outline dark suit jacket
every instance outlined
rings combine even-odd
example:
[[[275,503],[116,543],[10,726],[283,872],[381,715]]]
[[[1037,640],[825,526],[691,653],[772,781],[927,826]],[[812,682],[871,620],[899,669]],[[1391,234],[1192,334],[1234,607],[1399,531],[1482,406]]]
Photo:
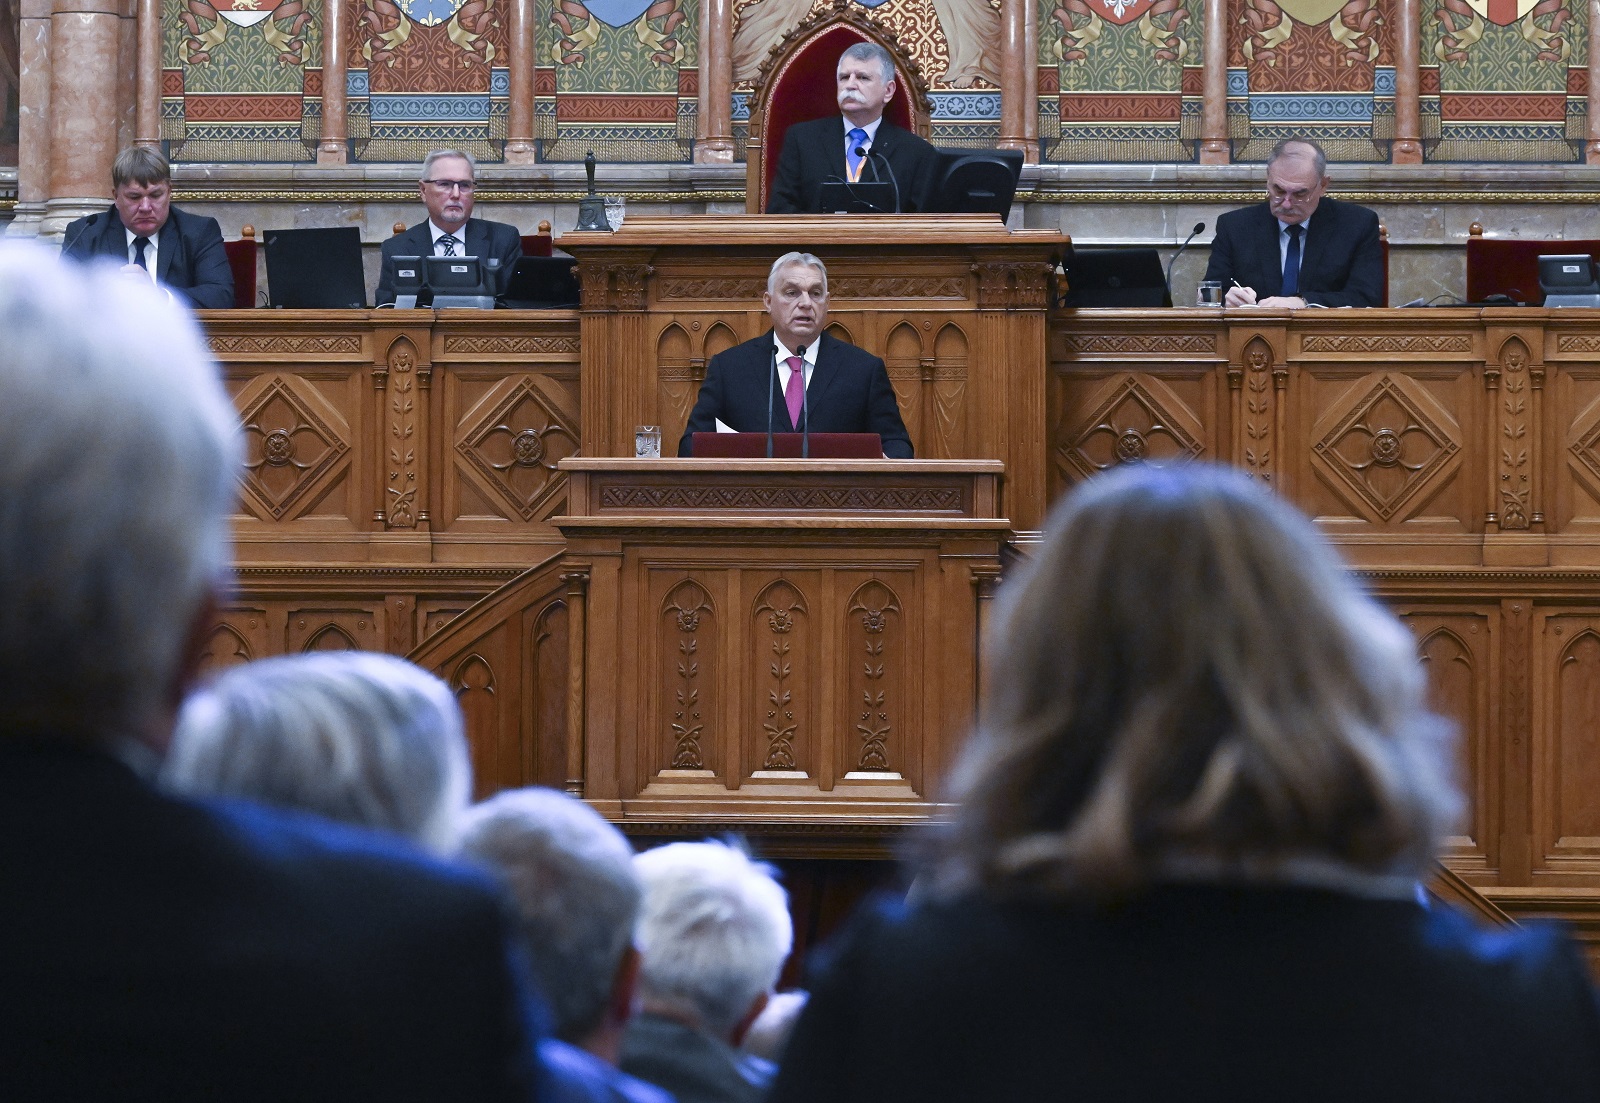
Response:
[[[1324,890],[1217,886],[1165,887],[1113,906],[971,899],[907,910],[888,904],[859,917],[810,986],[812,995],[783,1060],[770,1103],[937,1103],[974,1100],[1239,1101],[1516,1100],[1521,1103],[1600,1099],[1600,1016],[1584,967],[1570,942],[1547,926],[1483,932],[1454,912],[1425,909],[1411,900],[1368,899]]]
[[[543,1098],[534,1046],[540,1020],[495,889],[476,872],[427,859],[411,847],[378,835],[240,802],[207,804],[165,797],[108,754],[49,742],[31,743],[0,729],[0,1088],[4,1100],[358,1100],[527,1100],[531,1091]]]
[[[627,1074],[580,1048],[548,1037],[540,1043],[539,1051],[546,1068],[551,1103],[677,1103],[673,1096],[660,1087]]]
[[[624,1033],[619,1065],[623,1072],[656,1085],[672,1093],[679,1103],[760,1103],[773,1075],[770,1062],[738,1051],[726,1043],[671,1020],[643,1012],[631,1020]]]
[[[503,292],[516,260],[522,256],[520,235],[515,226],[470,217],[463,228],[465,244],[461,253],[486,260],[491,257],[500,259],[499,285],[495,290],[496,295]],[[389,238],[381,244],[382,265],[374,302],[378,307],[395,301],[395,256],[431,256],[435,251],[427,219],[403,232]],[[431,301],[431,293],[425,288],[419,299],[420,306]]]
[[[807,406],[811,432],[872,432],[881,435],[884,454],[891,458],[912,458],[913,450],[883,360],[824,332],[807,392]],[[774,338],[771,329],[765,334],[713,356],[678,450],[680,456],[692,455],[692,433],[715,431],[718,418],[738,432],[767,432],[768,380],[773,368]],[[772,401],[773,432],[795,432],[802,428],[791,422],[781,390],[774,381]]]
[[[767,205],[767,213],[814,213],[820,211],[819,192],[823,181],[848,179],[844,145],[847,126],[840,115],[790,125],[784,132],[779,164]],[[902,211],[924,211],[936,184],[938,156],[933,146],[920,137],[885,120],[880,124],[870,155],[862,169],[861,180],[891,182],[891,172],[885,171],[880,156],[888,161],[893,179],[899,186]]]
[[[167,221],[157,235],[157,280],[189,306],[212,309],[234,307],[234,283],[218,222],[212,217],[190,214],[172,205]],[[71,222],[63,235],[63,254],[82,260],[103,256],[125,265],[128,261],[126,230],[114,205],[106,211]]]
[[[1377,215],[1368,208],[1324,197],[1318,204],[1304,238],[1299,279],[1300,296],[1310,303],[1328,306],[1384,306],[1384,271]],[[1259,299],[1281,294],[1282,268],[1278,244],[1279,225],[1266,202],[1223,214],[1218,220],[1205,279],[1229,283],[1230,279],[1255,290]]]

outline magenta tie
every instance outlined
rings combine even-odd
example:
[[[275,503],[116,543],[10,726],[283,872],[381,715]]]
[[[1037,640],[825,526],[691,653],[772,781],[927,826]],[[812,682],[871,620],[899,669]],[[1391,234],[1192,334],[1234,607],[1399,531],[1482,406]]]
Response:
[[[785,388],[785,398],[792,425],[798,430],[803,403],[805,382],[803,357],[791,356],[785,361],[792,371]]]

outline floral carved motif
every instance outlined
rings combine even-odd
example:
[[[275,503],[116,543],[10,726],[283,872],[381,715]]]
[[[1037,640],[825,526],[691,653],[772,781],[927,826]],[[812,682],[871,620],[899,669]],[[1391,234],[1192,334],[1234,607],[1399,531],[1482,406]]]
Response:
[[[566,487],[566,478],[556,470],[560,460],[578,453],[578,430],[564,413],[535,384],[532,378],[521,379],[472,426],[459,441],[455,450],[496,496],[503,498],[514,514],[527,522],[548,513]]]
[[[1184,423],[1190,419],[1181,416],[1156,399],[1150,389],[1137,379],[1129,378],[1122,383],[1058,449],[1063,458],[1081,475],[1088,476],[1119,464],[1146,462],[1165,464],[1192,458],[1203,451],[1194,430]]]
[[[779,581],[767,589],[756,609],[757,630],[765,630],[768,636],[771,654],[768,670],[767,705],[761,723],[768,744],[761,769],[769,771],[792,771],[797,769],[795,746],[799,725],[794,697],[792,656],[795,650],[798,631],[807,615],[803,599],[795,588],[786,582]]]
[[[1216,350],[1216,338],[1208,334],[1089,334],[1075,333],[1066,337],[1065,346],[1068,353],[1074,355],[1111,355],[1121,357],[1159,355],[1213,355]]]
[[[657,293],[660,300],[730,300],[747,302],[759,300],[766,287],[766,282],[764,278],[722,277],[703,278],[668,278],[658,281]]]
[[[1273,394],[1269,372],[1272,356],[1268,344],[1257,337],[1248,345],[1244,357],[1246,370],[1242,380],[1244,413],[1242,457],[1248,473],[1269,483],[1272,478]]]
[[[1460,450],[1452,432],[1439,418],[1428,413],[1393,376],[1384,376],[1319,438],[1312,451],[1325,467],[1381,520],[1393,518],[1405,503],[1440,476]]]
[[[674,704],[670,728],[672,737],[671,769],[704,769],[701,741],[704,730],[704,710],[701,703],[702,672],[700,655],[701,629],[709,622],[712,611],[707,593],[697,584],[687,580],[672,591],[663,608],[663,617],[669,638],[675,646],[675,656],[668,660],[673,664],[669,679]]]
[[[1312,334],[1305,337],[1301,346],[1303,352],[1359,354],[1357,353],[1472,353],[1474,339],[1468,334],[1455,334],[1420,336],[1390,335],[1361,335]]]
[[[576,354],[581,350],[578,337],[558,336],[457,336],[446,336],[444,348],[447,355],[493,355]]]
[[[1531,469],[1529,439],[1529,389],[1528,352],[1519,340],[1507,341],[1502,354],[1502,367],[1497,380],[1486,372],[1492,391],[1496,382],[1503,394],[1501,405],[1504,420],[1501,428],[1503,439],[1498,460],[1499,506],[1498,525],[1503,530],[1526,530],[1530,528]]]
[[[321,409],[323,404],[314,392],[301,393],[285,378],[277,378],[241,410],[246,453],[243,487],[247,497],[274,520],[284,518],[314,485],[347,455],[349,448],[333,425],[334,411]]]
[[[874,581],[860,587],[849,606],[848,616],[859,623],[860,633],[854,634],[862,664],[852,672],[853,695],[860,708],[855,725],[861,744],[855,769],[859,771],[890,771],[889,740],[893,731],[892,708],[886,675],[888,646],[898,634],[901,608],[893,593],[880,582]]]
[[[211,352],[218,355],[288,353],[321,355],[344,354],[359,355],[362,351],[362,337],[356,336],[239,335],[235,336],[213,336],[208,339]]]
[[[416,440],[417,434],[416,366],[417,360],[415,347],[408,338],[400,337],[390,348],[387,363],[391,379],[388,388],[389,435],[385,525],[390,529],[408,529],[417,527],[416,497],[418,489]]]

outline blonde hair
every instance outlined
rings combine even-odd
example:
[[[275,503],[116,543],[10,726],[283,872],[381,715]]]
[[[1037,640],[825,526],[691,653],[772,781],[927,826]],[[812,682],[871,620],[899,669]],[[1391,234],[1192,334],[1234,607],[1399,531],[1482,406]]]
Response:
[[[1420,876],[1458,810],[1447,728],[1424,706],[1424,681],[1410,636],[1394,618],[1357,589],[1310,521],[1236,472],[1193,464],[1176,470],[1135,466],[1093,479],[1053,510],[1038,557],[1006,589],[992,642],[990,695],[982,728],[966,749],[956,771],[958,822],[938,846],[935,882],[950,891],[983,884],[1096,894],[1131,888],[1185,868],[1224,878],[1294,879],[1287,871],[1308,862],[1362,877]]]

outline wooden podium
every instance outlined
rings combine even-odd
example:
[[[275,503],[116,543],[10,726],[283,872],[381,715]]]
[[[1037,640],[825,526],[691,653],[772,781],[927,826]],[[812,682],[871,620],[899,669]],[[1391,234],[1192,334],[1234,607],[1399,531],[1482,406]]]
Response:
[[[565,578],[581,580],[582,606],[570,638],[575,714],[568,713],[569,760],[586,798],[611,819],[634,824],[740,826],[802,820],[811,826],[923,821],[934,809],[938,779],[975,718],[979,687],[978,638],[1010,525],[996,511],[1001,464],[994,462],[571,459],[561,462],[570,480],[570,514],[556,520],[566,539]]]

